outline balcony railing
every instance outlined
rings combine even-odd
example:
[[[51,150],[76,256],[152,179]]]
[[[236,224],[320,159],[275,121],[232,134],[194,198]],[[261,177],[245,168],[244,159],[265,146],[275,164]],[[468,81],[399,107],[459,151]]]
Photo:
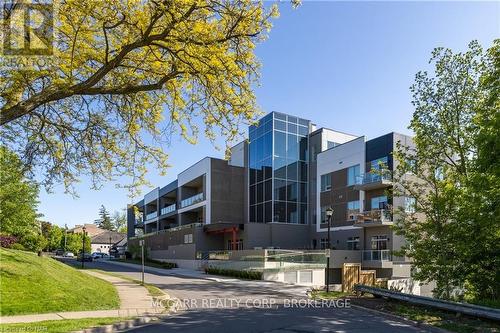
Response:
[[[356,177],[356,185],[362,185],[374,183],[384,181],[392,181],[392,179],[391,174],[387,171],[388,172],[377,173],[373,173],[369,172],[364,174],[362,174]]]
[[[170,205],[161,209],[161,215],[167,214],[175,211],[176,209],[176,204],[171,204],[173,205]]]
[[[152,219],[156,217],[157,217],[158,214],[156,210],[155,212],[150,213],[146,215],[146,220]]]
[[[363,253],[363,261],[391,261],[392,259],[392,255],[390,250],[364,250]]]
[[[384,209],[377,209],[368,211],[361,212],[356,214],[356,223],[361,223],[382,222],[392,222],[393,220],[393,215],[392,210]]]
[[[204,199],[204,193],[202,192],[195,195],[185,199],[181,201],[180,206],[182,208],[184,208],[195,204],[203,201]]]

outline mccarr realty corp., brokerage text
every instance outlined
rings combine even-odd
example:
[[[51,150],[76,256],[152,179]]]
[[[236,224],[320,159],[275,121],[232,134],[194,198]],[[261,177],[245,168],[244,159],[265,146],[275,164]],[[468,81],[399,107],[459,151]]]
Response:
[[[282,307],[287,308],[350,308],[350,299],[315,300],[307,299],[296,299],[258,298],[254,299],[224,298],[208,298],[204,299],[181,299],[175,300],[169,299],[153,299],[153,307],[164,307],[166,301],[171,305],[174,303],[181,308],[189,309],[192,308],[206,308],[210,309],[225,308],[262,308],[269,309]]]

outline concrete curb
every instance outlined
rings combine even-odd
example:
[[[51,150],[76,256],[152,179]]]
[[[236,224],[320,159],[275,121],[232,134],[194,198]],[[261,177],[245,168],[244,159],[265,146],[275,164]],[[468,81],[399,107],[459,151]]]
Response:
[[[359,310],[371,312],[371,313],[383,316],[391,319],[405,322],[419,328],[421,328],[433,333],[451,333],[450,331],[430,325],[420,321],[415,321],[401,316],[386,312],[365,307],[359,305],[355,305],[351,303],[351,307],[355,308]]]
[[[153,317],[145,316],[112,324],[108,325],[91,328],[86,329],[72,332],[75,333],[110,333],[122,330],[125,330],[142,326],[146,325],[154,321],[160,319],[157,317]]]

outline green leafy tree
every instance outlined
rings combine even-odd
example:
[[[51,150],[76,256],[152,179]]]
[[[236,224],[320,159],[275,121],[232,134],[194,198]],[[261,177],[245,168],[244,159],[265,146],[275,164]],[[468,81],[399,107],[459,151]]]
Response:
[[[278,16],[277,5],[267,6],[263,1],[215,1],[211,0],[189,1],[108,1],[73,0],[59,2],[54,33],[56,41],[51,65],[47,68],[19,66],[15,67],[7,57],[0,57],[0,123],[3,127],[5,142],[13,149],[17,150],[30,170],[41,170],[44,185],[49,188],[55,183],[63,183],[67,189],[82,175],[90,175],[95,187],[117,176],[131,176],[133,189],[145,182],[146,165],[153,164],[163,171],[167,168],[167,154],[165,148],[170,137],[164,133],[179,133],[191,143],[195,143],[200,131],[213,141],[218,133],[226,138],[229,144],[239,133],[238,124],[252,122],[258,113],[253,88],[258,78],[260,64],[254,52],[257,44],[265,39],[271,27],[271,19]]]
[[[100,219],[95,220],[95,224],[100,228],[112,231],[115,230],[115,226],[111,218],[109,213],[104,206],[105,205],[101,205],[99,212]]]
[[[500,136],[498,124],[498,49],[500,41],[496,40],[493,47],[485,53],[477,42],[471,42],[467,51],[463,53],[453,53],[450,49],[436,48],[430,61],[436,65],[433,78],[426,72],[419,72],[412,87],[415,110],[410,126],[415,134],[413,146],[404,146],[399,143],[396,157],[398,162],[395,177],[398,184],[394,194],[417,199],[414,211],[401,209],[395,228],[408,241],[402,252],[411,257],[416,269],[414,275],[418,280],[436,282],[435,294],[442,298],[453,298],[456,291],[465,290],[468,297],[498,299],[500,228],[498,210],[499,199],[498,182],[499,163],[498,156],[498,140]]]
[[[67,236],[67,251],[74,253],[76,255],[77,253],[81,252],[82,248],[82,234],[80,233],[68,233]],[[85,252],[89,253],[91,250],[90,237],[86,236],[85,237]]]
[[[0,148],[0,201],[1,205],[0,214],[0,224],[1,232],[15,236],[19,238],[27,234],[37,234],[41,231],[36,219],[39,215],[37,214],[38,198],[38,186],[33,182],[25,178],[24,168],[22,163],[18,156],[3,145]]]
[[[127,223],[126,214],[123,212],[114,211],[113,218],[112,218],[115,230],[122,233],[126,233],[127,231]]]

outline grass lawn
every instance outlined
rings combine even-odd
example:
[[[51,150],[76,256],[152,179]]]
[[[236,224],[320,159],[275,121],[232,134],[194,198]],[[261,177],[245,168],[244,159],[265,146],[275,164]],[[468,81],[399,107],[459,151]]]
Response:
[[[118,309],[120,304],[119,297],[114,286],[108,282],[88,275],[74,268],[47,257],[38,257],[35,253],[1,248],[0,253],[0,315],[18,315],[23,314],[46,313],[60,311],[73,311]]]
[[[33,323],[5,324],[0,324],[0,332],[39,332],[58,333],[69,332],[99,326],[112,324],[129,319],[130,318],[86,318],[84,319],[61,320],[51,321],[45,321]]]
[[[333,291],[328,292],[319,290],[315,290],[311,292],[311,298],[314,299],[333,299],[344,298],[348,296],[351,296],[352,294],[347,292]]]
[[[466,316],[458,316],[454,313],[428,307],[420,306],[394,300],[386,300],[382,298],[375,298],[369,294],[362,297],[357,297],[351,298],[351,303],[357,305],[393,314],[415,321],[424,323],[450,331],[459,333],[500,332],[500,325],[491,321],[473,318]]]

